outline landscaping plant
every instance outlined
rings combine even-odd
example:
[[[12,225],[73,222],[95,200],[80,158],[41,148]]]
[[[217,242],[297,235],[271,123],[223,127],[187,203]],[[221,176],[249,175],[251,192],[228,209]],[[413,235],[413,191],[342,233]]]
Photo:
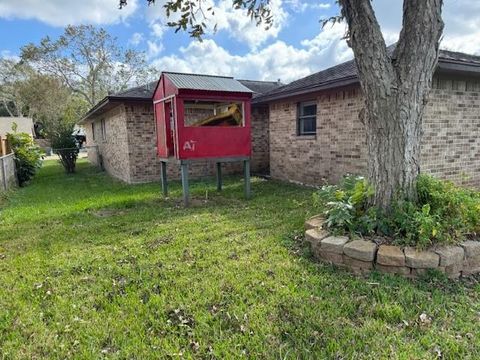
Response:
[[[40,167],[41,167],[43,154],[41,149],[35,144],[30,134],[14,132],[7,134],[7,140],[14,154],[14,159],[19,186],[24,186],[35,174]]]
[[[79,150],[77,142],[73,134],[73,125],[69,125],[58,129],[55,133],[51,135],[51,144],[54,151],[59,157],[59,159],[64,168],[67,173],[74,173],[78,156]]]
[[[348,233],[361,236],[383,236],[390,239],[393,243],[421,248],[439,244],[456,244],[470,237],[474,237],[480,230],[480,194],[475,191],[459,187],[448,181],[439,180],[427,175],[421,175],[417,182],[418,202],[413,202],[398,196],[388,212],[371,205],[371,198],[374,192],[373,187],[362,177],[348,175],[337,185],[325,185],[313,197],[316,205],[321,207],[322,212],[326,219],[326,226],[334,233]]]
[[[46,138],[50,140],[53,151],[55,153],[59,156],[59,160],[67,173],[74,173],[79,152],[79,145],[74,135],[75,125],[78,119],[79,115],[86,111],[85,102],[77,97],[72,96],[64,107],[63,112],[56,117],[44,118],[42,124],[44,125],[43,134]]]

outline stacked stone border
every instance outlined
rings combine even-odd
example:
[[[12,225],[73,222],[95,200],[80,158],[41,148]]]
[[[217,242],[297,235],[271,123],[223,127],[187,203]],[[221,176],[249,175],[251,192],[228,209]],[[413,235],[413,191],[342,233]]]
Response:
[[[364,240],[352,240],[345,236],[334,236],[322,227],[325,220],[320,216],[315,216],[305,221],[305,239],[310,245],[314,256],[321,261],[333,264],[339,267],[345,268],[356,274],[364,274],[374,270],[384,273],[391,273],[413,278],[417,277],[432,269],[445,273],[448,278],[453,279],[480,273],[480,241],[468,240],[456,246],[447,246],[437,247],[421,251],[410,247],[403,248],[392,245],[377,245],[374,241]]]

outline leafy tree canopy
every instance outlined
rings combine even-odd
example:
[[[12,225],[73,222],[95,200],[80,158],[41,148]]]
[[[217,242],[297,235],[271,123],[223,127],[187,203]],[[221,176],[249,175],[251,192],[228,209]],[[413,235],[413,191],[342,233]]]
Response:
[[[59,79],[74,92],[83,98],[92,107],[109,93],[121,91],[133,85],[138,85],[146,82],[154,75],[154,70],[147,65],[144,53],[133,50],[125,50],[118,46],[116,38],[111,36],[106,30],[89,25],[80,25],[78,26],[67,26],[63,34],[57,39],[52,39],[48,36],[42,39],[38,45],[31,43],[23,47],[21,54],[22,61],[29,64],[45,74],[53,75]]]

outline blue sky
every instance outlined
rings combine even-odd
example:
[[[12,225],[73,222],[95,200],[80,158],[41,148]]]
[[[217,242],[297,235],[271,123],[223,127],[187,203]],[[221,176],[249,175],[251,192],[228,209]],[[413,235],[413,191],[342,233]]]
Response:
[[[0,56],[15,56],[19,54],[20,47],[30,42],[36,43],[45,36],[55,37],[62,33],[63,27],[69,24],[86,23],[104,27],[117,38],[121,46],[145,51],[150,62],[160,70],[195,72],[229,75],[241,78],[290,81],[351,58],[352,54],[342,39],[345,29],[344,25],[329,26],[322,30],[318,20],[339,13],[333,0],[310,1],[302,0],[271,0],[274,16],[274,27],[268,31],[255,26],[242,12],[232,8],[230,0],[205,0],[215,7],[216,16],[206,20],[212,30],[217,23],[218,33],[208,33],[203,42],[190,39],[186,34],[177,33],[165,26],[166,20],[160,0],[153,6],[148,7],[145,0],[129,0],[128,7],[118,11],[118,0],[10,0],[0,0]],[[442,47],[447,49],[480,54],[480,0],[445,0],[444,17],[446,25]],[[389,43],[396,41],[401,21],[401,0],[374,0],[373,4],[382,27],[385,39]]]

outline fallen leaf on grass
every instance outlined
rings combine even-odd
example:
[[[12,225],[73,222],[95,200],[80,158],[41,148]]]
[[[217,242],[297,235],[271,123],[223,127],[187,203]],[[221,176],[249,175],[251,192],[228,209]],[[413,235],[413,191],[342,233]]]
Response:
[[[422,313],[419,318],[422,325],[426,325],[427,326],[431,324],[432,319],[426,313]]]

